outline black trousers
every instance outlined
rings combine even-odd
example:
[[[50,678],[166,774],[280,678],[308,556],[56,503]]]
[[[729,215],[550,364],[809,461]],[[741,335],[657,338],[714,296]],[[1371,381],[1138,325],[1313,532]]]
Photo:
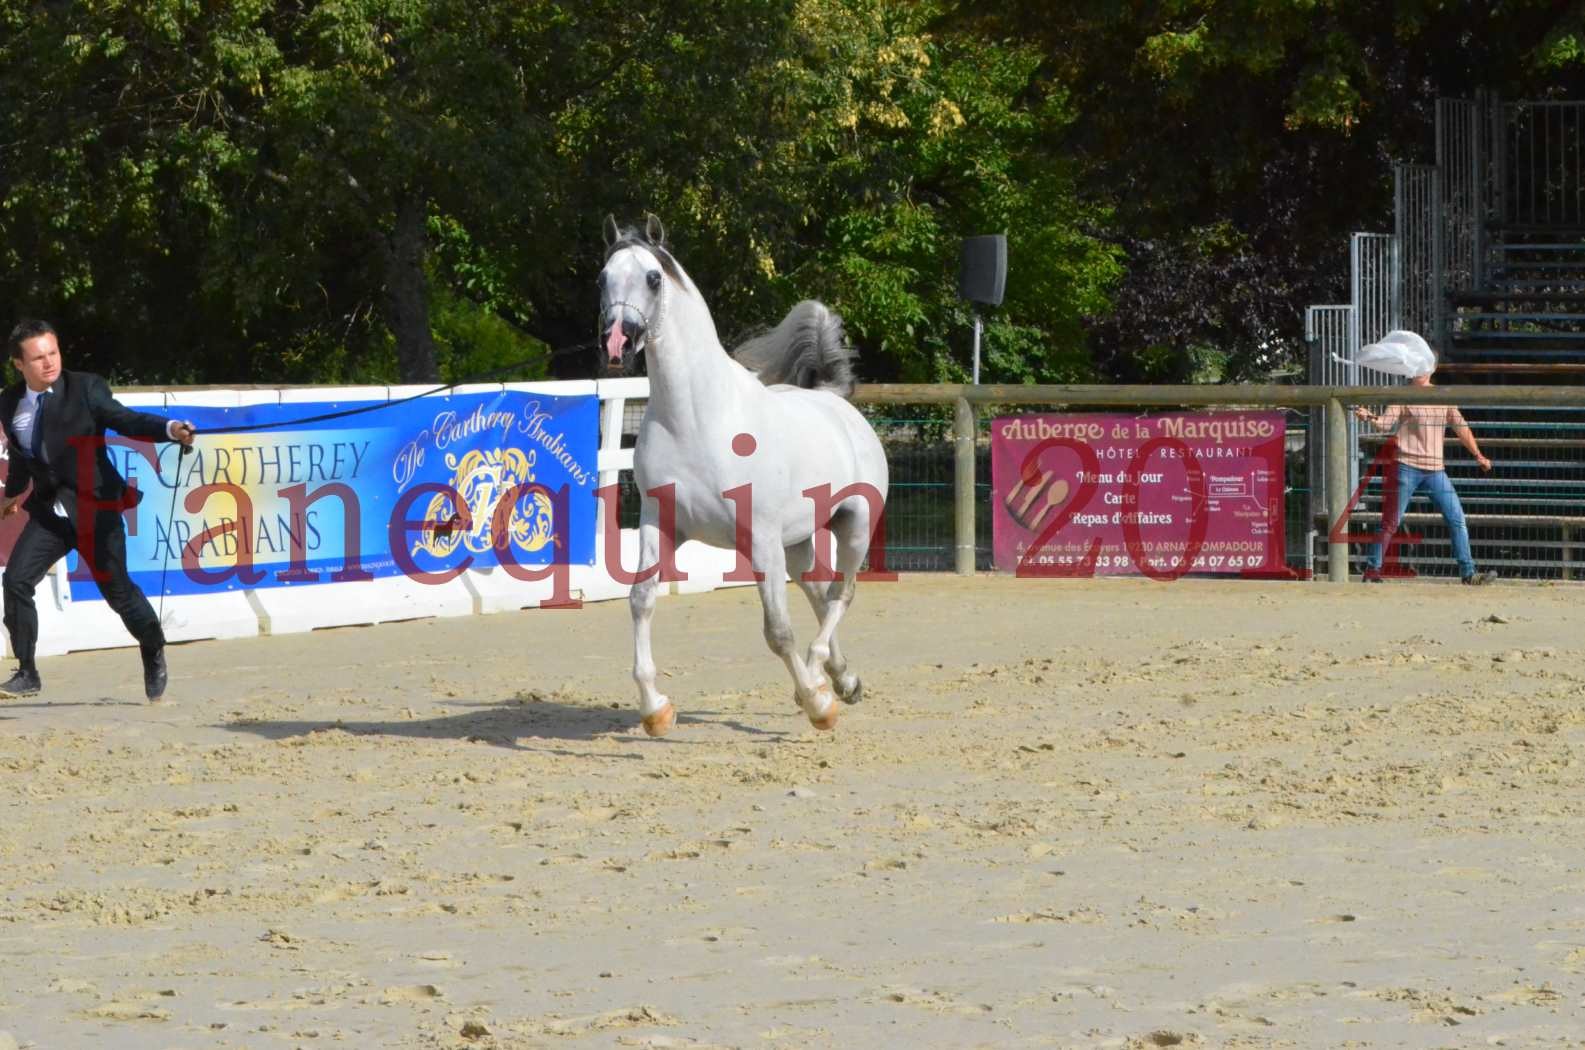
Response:
[[[33,668],[39,624],[34,598],[35,588],[56,561],[78,545],[77,530],[69,520],[52,513],[31,516],[14,545],[0,582],[4,600],[4,624],[9,633],[12,647],[23,668]],[[96,585],[109,606],[116,612],[135,639],[145,648],[163,645],[164,638],[159,619],[142,590],[128,578],[125,527],[120,513],[104,512],[94,515],[92,568],[96,573]]]

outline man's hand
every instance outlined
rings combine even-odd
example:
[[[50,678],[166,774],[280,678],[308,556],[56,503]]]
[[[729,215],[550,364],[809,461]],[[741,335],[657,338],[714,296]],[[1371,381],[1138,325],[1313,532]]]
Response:
[[[1482,472],[1490,472],[1492,468],[1492,461],[1483,455],[1477,453],[1476,460],[1478,465]]]
[[[0,503],[0,519],[6,518],[11,516],[17,512],[24,497],[20,494],[12,497],[3,497],[3,503]]]
[[[196,432],[191,423],[187,421],[173,421],[169,428],[171,437],[186,447],[191,447],[194,442]]]
[[[1363,421],[1367,421],[1372,417],[1368,410],[1361,406],[1356,406],[1353,410],[1353,414],[1359,419]]]

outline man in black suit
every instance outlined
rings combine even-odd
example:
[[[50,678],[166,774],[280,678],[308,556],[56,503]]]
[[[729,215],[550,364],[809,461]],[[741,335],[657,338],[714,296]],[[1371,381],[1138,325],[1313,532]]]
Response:
[[[12,330],[9,340],[11,359],[23,379],[0,392],[0,423],[8,444],[8,469],[0,518],[26,508],[30,518],[14,545],[3,574],[4,621],[20,666],[0,691],[12,697],[36,694],[42,686],[34,661],[38,624],[33,591],[52,565],[71,549],[78,549],[105,599],[140,644],[147,698],[155,701],[163,695],[167,678],[162,625],[146,597],[128,576],[123,510],[135,505],[142,496],[115,471],[104,442],[107,428],[127,438],[174,441],[190,446],[195,435],[191,424],[128,409],[115,401],[106,382],[94,373],[63,371],[56,332],[44,321],[23,321]]]

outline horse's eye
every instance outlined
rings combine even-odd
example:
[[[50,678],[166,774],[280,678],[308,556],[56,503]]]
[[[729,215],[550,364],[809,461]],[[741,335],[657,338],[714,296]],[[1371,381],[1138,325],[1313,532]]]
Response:
[[[652,270],[647,272],[646,277],[647,284],[652,291],[659,290],[661,283],[661,273],[657,270]]]
[[[599,274],[596,282],[597,288],[603,291],[607,283],[607,276],[606,272],[602,270]]]

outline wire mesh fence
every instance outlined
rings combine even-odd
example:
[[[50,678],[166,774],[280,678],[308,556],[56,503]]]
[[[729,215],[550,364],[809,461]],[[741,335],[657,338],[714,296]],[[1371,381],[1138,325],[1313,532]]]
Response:
[[[889,493],[885,512],[886,568],[892,571],[953,571],[956,563],[955,506],[955,456],[952,441],[952,413],[949,405],[921,404],[868,406],[865,414],[881,439],[889,464]],[[992,569],[990,497],[991,489],[990,447],[988,440],[975,442],[975,568],[982,570]]]

